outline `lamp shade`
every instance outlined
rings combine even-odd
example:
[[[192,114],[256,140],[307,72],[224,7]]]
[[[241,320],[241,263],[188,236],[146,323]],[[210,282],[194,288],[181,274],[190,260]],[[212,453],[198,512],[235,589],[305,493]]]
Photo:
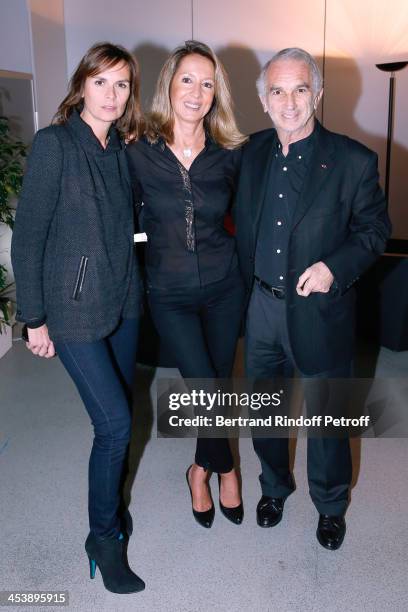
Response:
[[[377,64],[376,65],[377,68],[383,71],[390,72],[394,72],[398,71],[402,69],[406,66],[408,65],[408,61],[402,61],[398,62],[394,62]]]

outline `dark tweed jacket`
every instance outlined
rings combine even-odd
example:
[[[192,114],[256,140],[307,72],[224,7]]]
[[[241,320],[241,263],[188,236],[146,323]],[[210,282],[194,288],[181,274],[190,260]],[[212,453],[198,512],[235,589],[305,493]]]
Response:
[[[17,320],[24,322],[30,327],[37,327],[46,322],[52,340],[93,341],[107,336],[117,325],[121,317],[129,318],[139,316],[141,289],[138,269],[133,246],[134,222],[131,191],[124,148],[114,127],[110,130],[108,147],[104,150],[90,128],[75,112],[64,125],[51,126],[41,130],[35,136],[17,209],[12,242],[12,259],[17,291]]]

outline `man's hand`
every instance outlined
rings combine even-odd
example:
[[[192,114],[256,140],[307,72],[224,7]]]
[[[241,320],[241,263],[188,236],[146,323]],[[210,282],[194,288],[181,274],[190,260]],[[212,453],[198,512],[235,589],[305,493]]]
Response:
[[[34,329],[27,328],[29,342],[26,342],[26,346],[33,354],[41,357],[50,358],[55,356],[55,350],[53,342],[50,340],[46,324]]]
[[[298,295],[305,297],[309,296],[310,293],[317,292],[327,293],[329,291],[334,279],[333,275],[328,267],[324,263],[320,261],[307,268],[299,278],[296,288]]]

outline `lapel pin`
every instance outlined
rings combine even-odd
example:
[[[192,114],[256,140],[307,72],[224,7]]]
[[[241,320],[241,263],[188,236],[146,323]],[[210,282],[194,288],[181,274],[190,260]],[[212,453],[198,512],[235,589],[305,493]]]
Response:
[[[321,168],[326,169],[327,169],[327,165],[325,164],[321,164]]]

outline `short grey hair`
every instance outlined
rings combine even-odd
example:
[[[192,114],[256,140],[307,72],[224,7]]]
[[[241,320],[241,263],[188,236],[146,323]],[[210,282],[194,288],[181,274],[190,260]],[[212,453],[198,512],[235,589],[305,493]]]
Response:
[[[311,73],[313,93],[315,94],[319,93],[323,85],[323,79],[319,68],[314,58],[309,53],[302,49],[294,47],[296,48],[287,48],[282,50],[277,53],[264,65],[256,82],[256,85],[259,96],[266,96],[266,75],[270,65],[279,61],[291,59],[305,62],[309,67]]]

